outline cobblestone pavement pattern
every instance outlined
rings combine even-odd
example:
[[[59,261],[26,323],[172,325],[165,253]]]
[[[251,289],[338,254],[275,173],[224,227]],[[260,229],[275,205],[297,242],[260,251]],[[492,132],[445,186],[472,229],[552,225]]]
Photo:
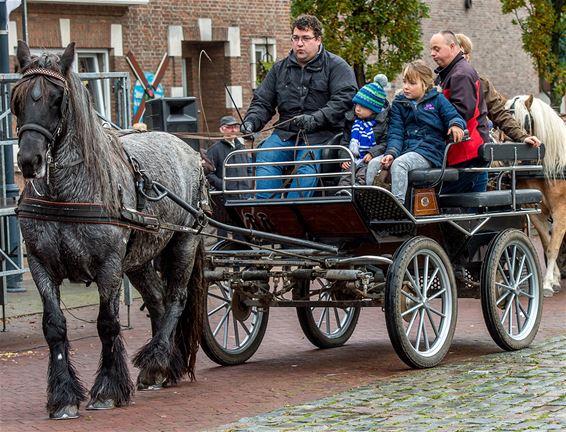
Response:
[[[226,429],[243,430],[324,430],[409,430],[492,431],[494,423],[505,430],[513,430],[505,424],[519,418],[515,428],[542,430],[566,429],[564,417],[564,379],[566,311],[566,280],[561,293],[545,301],[541,327],[532,349],[510,354],[502,352],[491,339],[483,322],[480,301],[472,299],[460,299],[455,339],[443,365],[428,371],[411,371],[397,358],[388,337],[382,312],[373,308],[363,309],[353,338],[344,347],[327,350],[314,349],[304,337],[293,310],[273,307],[265,339],[257,353],[246,364],[235,367],[217,367],[201,352],[197,358],[197,382],[183,381],[177,386],[154,392],[136,392],[130,406],[108,411],[86,411],[82,403],[79,419],[61,422],[48,420],[44,406],[46,398],[46,377],[48,352],[41,330],[41,315],[30,315],[11,319],[8,323],[8,331],[0,334],[0,432],[81,432],[89,430],[100,432],[179,432]],[[89,306],[65,312],[70,336],[73,360],[87,388],[91,386],[97,369],[100,347],[95,324],[84,323],[96,319],[98,307]],[[123,331],[129,358],[150,337],[150,325],[137,299],[131,312],[133,329]],[[138,371],[129,363],[131,375],[135,379]],[[254,418],[248,422],[232,423],[243,417]],[[546,422],[541,425],[531,423],[532,419]]]
[[[251,431],[255,432],[308,430],[313,431],[472,431],[476,432],[485,431],[566,430],[566,337],[557,337],[535,344],[532,348],[514,352],[483,356],[474,360],[415,372],[402,377],[356,388],[315,402],[296,406],[289,406],[260,416],[245,418],[236,423],[222,427],[224,431]]]

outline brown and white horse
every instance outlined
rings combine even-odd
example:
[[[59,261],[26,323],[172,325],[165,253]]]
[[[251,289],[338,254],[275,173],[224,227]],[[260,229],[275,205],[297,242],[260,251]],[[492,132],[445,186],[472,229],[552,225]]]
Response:
[[[547,104],[532,96],[522,95],[509,100],[507,106],[513,113],[520,125],[531,135],[535,135],[545,144],[544,169],[544,178],[521,178],[518,187],[539,189],[543,193],[542,213],[531,219],[540,237],[547,258],[547,269],[544,277],[543,288],[545,297],[551,297],[554,292],[553,287],[560,288],[560,271],[557,265],[557,259],[566,230],[566,180],[564,173],[566,166],[566,125],[557,113]],[[551,220],[552,226],[548,227]]]

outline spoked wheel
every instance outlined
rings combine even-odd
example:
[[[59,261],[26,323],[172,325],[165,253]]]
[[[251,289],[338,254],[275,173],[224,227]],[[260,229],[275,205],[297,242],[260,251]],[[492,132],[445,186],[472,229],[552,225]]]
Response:
[[[530,240],[523,232],[513,229],[509,229],[498,234],[491,242],[482,267],[481,276],[481,301],[484,318],[491,337],[502,348],[509,351],[516,350],[526,347],[532,342],[538,330],[541,318],[542,306],[541,272],[537,255]]]
[[[246,306],[240,297],[231,287],[229,281],[216,281],[209,284],[206,303],[206,314],[201,343],[203,350],[210,359],[218,364],[227,366],[241,364],[248,360],[258,349],[266,331],[269,313],[268,309]],[[213,246],[212,250],[238,250],[249,249],[248,247],[227,241],[222,241]]]
[[[402,244],[395,254],[387,274],[385,293],[385,314],[388,333],[394,348],[399,357],[408,365],[415,368],[425,368],[432,367],[440,363],[449,350],[454,334],[457,316],[457,301],[456,284],[449,258],[439,244],[430,238],[416,237]]]
[[[333,307],[297,307],[297,314],[299,322],[304,334],[311,343],[320,348],[332,348],[341,346],[346,343],[351,336],[359,319],[360,307],[349,307],[345,308]],[[310,289],[318,291],[330,286],[329,282],[324,279],[318,278],[311,283],[309,281],[301,282],[298,288],[300,298],[306,300],[324,301],[335,300],[330,291],[324,291],[311,295]]]

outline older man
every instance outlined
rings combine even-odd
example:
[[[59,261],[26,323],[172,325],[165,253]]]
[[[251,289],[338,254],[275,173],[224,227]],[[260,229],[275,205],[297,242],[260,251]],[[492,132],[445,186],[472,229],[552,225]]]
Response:
[[[448,164],[455,167],[469,167],[477,165],[478,149],[483,143],[491,141],[489,134],[486,105],[484,100],[479,76],[475,69],[466,61],[454,33],[450,31],[443,31],[433,35],[430,41],[431,56],[439,67],[434,72],[438,74],[435,83],[441,86],[444,94],[453,105],[466,122],[470,137],[470,140],[454,145],[451,149],[448,156]],[[479,173],[465,173],[461,176],[459,181],[451,184],[445,184],[442,191],[451,193],[472,191],[477,192],[485,191],[487,184],[487,172]]]
[[[342,132],[345,112],[352,108],[352,99],[358,89],[352,68],[341,58],[325,50],[322,44],[322,27],[320,22],[315,16],[301,15],[292,24],[292,49],[287,57],[278,62],[273,66],[260,86],[256,91],[241,128],[242,133],[251,134],[260,130],[271,120],[277,110],[279,117],[278,125],[272,134],[264,143],[262,148],[274,149],[293,146],[300,130],[305,132],[299,136],[298,148],[294,151],[277,150],[257,153],[257,162],[267,163],[256,168],[256,176],[274,176],[281,175],[284,167],[272,162],[286,162],[294,159],[308,162],[298,165],[296,173],[311,176],[293,180],[290,187],[310,188],[316,185],[316,174],[319,170],[318,164],[308,164],[309,160],[320,159],[320,150],[309,149],[307,145],[324,144],[336,134]],[[258,189],[274,189],[282,187],[282,181],[276,178],[258,179],[256,185]],[[293,191],[287,195],[291,198],[311,196],[313,191]],[[267,198],[280,195],[267,192],[257,193],[257,198]]]

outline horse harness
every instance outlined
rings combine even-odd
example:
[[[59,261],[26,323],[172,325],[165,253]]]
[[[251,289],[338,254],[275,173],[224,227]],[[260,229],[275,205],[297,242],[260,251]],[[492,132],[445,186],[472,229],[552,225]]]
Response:
[[[199,234],[207,223],[207,216],[203,210],[195,208],[185,203],[188,211],[194,216],[195,222],[192,227],[183,226],[161,221],[157,217],[143,212],[147,200],[158,201],[173,193],[163,186],[150,180],[140,167],[139,162],[124,149],[127,159],[133,171],[137,196],[136,210],[130,209],[122,205],[119,217],[111,215],[103,204],[97,203],[83,203],[58,202],[35,198],[21,198],[16,209],[16,213],[19,218],[24,218],[72,223],[97,224],[108,224],[146,232],[156,232],[162,229],[179,232]],[[37,123],[26,123],[17,129],[18,139],[25,131],[34,131],[40,133],[47,139],[48,145],[46,156],[47,169],[46,181],[49,185],[49,166],[53,165],[57,168],[69,168],[84,162],[82,157],[64,166],[53,163],[53,147],[56,141],[60,137],[68,111],[68,101],[69,89],[66,78],[58,72],[44,68],[33,68],[26,71],[14,88],[33,77],[42,76],[53,84],[63,88],[63,98],[60,109],[61,115],[54,133]],[[31,96],[36,101],[41,98],[41,91],[38,80],[33,86]],[[150,191],[154,192],[156,196],[149,195]]]
[[[48,147],[46,154],[47,169],[46,178],[47,184],[49,184],[49,168],[52,164],[57,168],[68,168],[79,164],[83,162],[83,158],[81,157],[67,165],[62,166],[55,163],[53,159],[53,147],[56,140],[60,137],[68,112],[69,90],[68,84],[66,78],[61,74],[55,71],[44,68],[33,68],[24,72],[21,79],[14,87],[14,89],[19,85],[37,76],[42,76],[53,84],[63,89],[63,96],[60,109],[61,116],[53,133],[44,127],[36,123],[27,123],[17,128],[17,135],[19,139],[25,131],[34,131],[40,133],[47,139]],[[34,101],[38,101],[42,97],[39,80],[34,85],[31,94]]]

